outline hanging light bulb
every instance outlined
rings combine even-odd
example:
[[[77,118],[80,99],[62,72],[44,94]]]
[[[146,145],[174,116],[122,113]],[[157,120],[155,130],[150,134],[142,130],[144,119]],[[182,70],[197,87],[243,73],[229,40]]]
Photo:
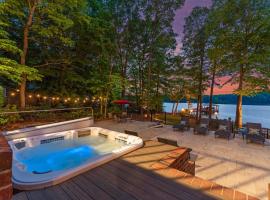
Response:
[[[33,95],[28,95],[28,99],[29,97],[31,100],[32,96]]]
[[[47,96],[44,96],[43,99],[46,100],[47,98]]]
[[[40,94],[37,94],[36,97],[39,98],[40,98]]]
[[[16,94],[13,92],[10,93],[11,96],[15,96]]]

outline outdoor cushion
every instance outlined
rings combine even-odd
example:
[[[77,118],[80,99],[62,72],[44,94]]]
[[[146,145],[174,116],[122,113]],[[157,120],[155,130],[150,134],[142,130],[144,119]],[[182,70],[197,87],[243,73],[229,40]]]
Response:
[[[227,130],[227,126],[223,125],[220,125],[219,128],[221,130]]]
[[[249,129],[249,134],[259,134],[259,130],[258,129],[250,128]]]
[[[203,128],[207,128],[207,124],[200,124],[200,127]]]
[[[181,121],[180,124],[182,125],[186,125],[186,121]]]

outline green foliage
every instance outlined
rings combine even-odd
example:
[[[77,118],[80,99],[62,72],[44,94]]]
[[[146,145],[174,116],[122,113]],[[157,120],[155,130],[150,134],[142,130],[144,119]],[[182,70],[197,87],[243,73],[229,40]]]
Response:
[[[5,28],[9,28],[9,24],[3,23],[0,17],[0,52],[1,50],[0,57],[0,75],[4,76],[7,78],[16,82],[19,82],[22,74],[27,74],[28,76],[28,80],[40,80],[41,76],[38,75],[37,70],[34,69],[27,66],[18,64],[18,62],[13,59],[12,60],[12,55],[19,55],[23,52],[16,46],[16,44],[14,41],[9,39],[10,35],[5,29]],[[7,9],[3,6],[0,6],[0,14],[4,12]]]
[[[4,89],[0,84],[0,109],[3,107],[4,103]]]
[[[21,120],[21,118],[19,114],[4,114],[0,112],[0,125],[3,126],[17,122]],[[13,112],[17,111],[17,109],[16,105],[7,105],[4,110],[4,111],[9,112]]]
[[[223,49],[218,56],[222,58],[225,69],[223,71],[231,74],[232,77],[231,82],[239,84],[239,87],[234,94],[246,96],[253,95],[260,92],[269,90],[268,86],[269,84],[269,70],[270,62],[269,58],[270,52],[270,5],[268,1],[263,1],[257,0],[253,1],[245,0],[234,1],[228,0],[226,1],[215,1],[213,7],[210,17],[211,29],[218,33],[215,37],[216,43],[218,42],[220,47]],[[239,74],[243,75],[243,80],[239,80]]]

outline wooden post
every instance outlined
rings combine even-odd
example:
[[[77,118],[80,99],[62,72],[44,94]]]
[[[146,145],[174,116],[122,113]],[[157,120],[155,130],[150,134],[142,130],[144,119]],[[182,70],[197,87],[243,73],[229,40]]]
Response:
[[[165,121],[164,119],[165,123],[166,125],[167,119],[167,112],[165,112]]]
[[[270,184],[268,184],[268,200],[270,200]]]

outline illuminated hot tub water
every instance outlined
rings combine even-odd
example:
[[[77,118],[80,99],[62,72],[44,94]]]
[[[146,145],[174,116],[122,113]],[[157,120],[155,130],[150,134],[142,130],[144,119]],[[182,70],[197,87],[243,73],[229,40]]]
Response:
[[[17,139],[9,142],[13,150],[13,181],[15,188],[24,190],[41,188],[56,184],[64,181],[79,174],[109,161],[138,148],[142,146],[143,142],[140,138],[96,127],[90,127],[85,129],[68,131],[64,132],[48,134],[44,135]]]

